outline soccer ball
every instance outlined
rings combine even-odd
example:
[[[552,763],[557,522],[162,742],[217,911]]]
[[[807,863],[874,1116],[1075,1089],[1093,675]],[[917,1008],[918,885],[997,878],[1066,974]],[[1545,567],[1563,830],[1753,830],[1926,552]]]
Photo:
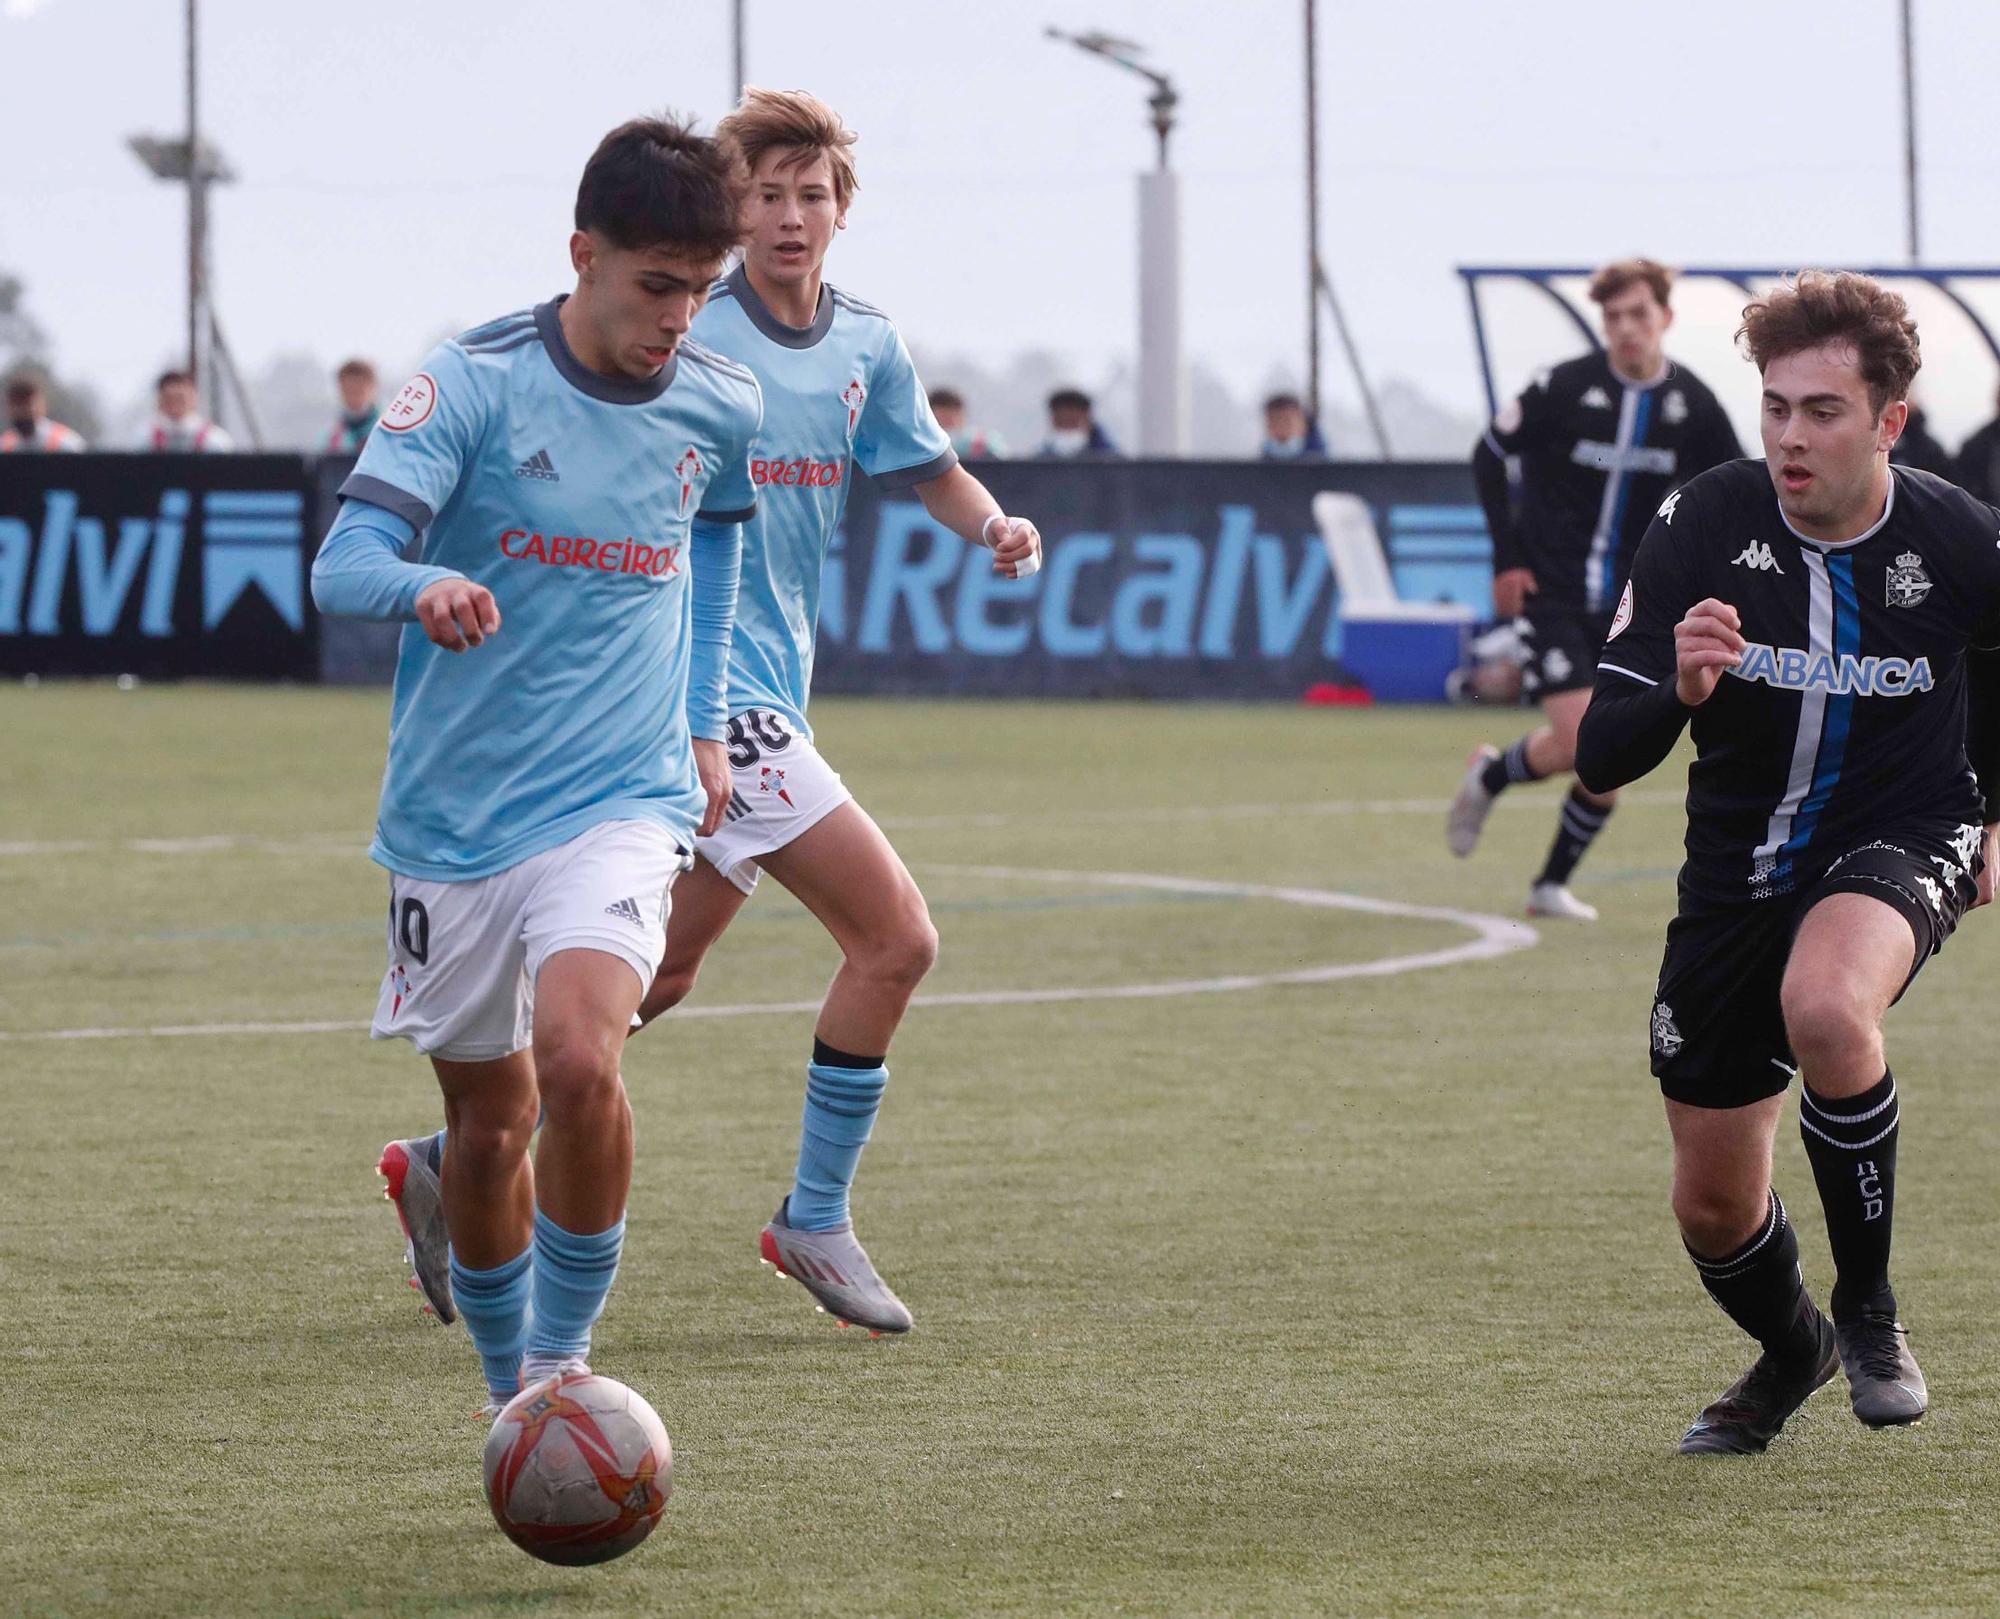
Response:
[[[523,1389],[496,1417],[483,1452],[487,1502],[501,1528],[520,1548],[549,1563],[575,1566],[609,1561],[635,1548],[658,1524],[673,1486],[671,1444],[659,1417],[643,1397],[613,1379],[585,1373],[546,1379]]]

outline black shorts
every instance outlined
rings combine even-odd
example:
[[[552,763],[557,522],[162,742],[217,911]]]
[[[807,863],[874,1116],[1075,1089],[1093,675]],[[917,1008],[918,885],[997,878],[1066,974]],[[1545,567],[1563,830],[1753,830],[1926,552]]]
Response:
[[[1588,690],[1595,684],[1598,660],[1609,634],[1612,612],[1599,613],[1580,608],[1538,607],[1531,596],[1516,626],[1528,653],[1523,669],[1523,689],[1535,701],[1552,694],[1575,690]]]
[[[1811,907],[1834,892],[1861,892],[1893,906],[1911,926],[1915,942],[1913,964],[1903,990],[1944,943],[1974,897],[1981,862],[1978,830],[1935,826],[1895,833],[1856,847],[1834,860],[1818,878],[1783,896],[1729,906],[1686,907],[1671,921],[1649,1027],[1652,1072],[1668,1099],[1704,1107],[1735,1108],[1784,1092],[1797,1069],[1781,1010],[1781,988],[1795,933]]]

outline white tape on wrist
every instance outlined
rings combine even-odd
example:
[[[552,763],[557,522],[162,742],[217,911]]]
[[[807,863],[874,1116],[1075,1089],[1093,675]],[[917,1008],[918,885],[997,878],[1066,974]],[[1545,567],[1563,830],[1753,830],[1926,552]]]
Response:
[[[990,550],[996,549],[999,541],[994,535],[993,529],[995,524],[1008,525],[1009,519],[1002,513],[994,513],[983,523],[979,536],[981,544]]]

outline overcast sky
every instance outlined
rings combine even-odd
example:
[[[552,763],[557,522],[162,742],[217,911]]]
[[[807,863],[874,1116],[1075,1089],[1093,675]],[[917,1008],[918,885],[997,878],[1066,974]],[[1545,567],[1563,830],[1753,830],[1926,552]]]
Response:
[[[1457,263],[1591,261],[1630,251],[1711,263],[1901,262],[1903,234],[1896,0],[1688,0],[1648,7],[1595,0],[1430,0],[1423,4],[1322,0],[1320,65],[1323,247],[1372,371],[1406,377],[1467,410],[1480,398]],[[1068,0],[1007,4],[748,0],[750,81],[817,91],[859,129],[862,190],[830,275],[888,310],[922,349],[1000,362],[1031,346],[1057,351],[1087,380],[1131,355],[1135,323],[1134,172],[1153,161],[1141,82],[1041,36],[1048,21],[1136,38],[1181,85],[1188,349],[1247,390],[1280,365],[1303,371],[1303,78],[1299,0]],[[347,0],[335,7],[201,0],[204,122],[242,177],[214,206],[214,284],[230,341],[251,372],[279,353],[368,354],[401,368],[437,336],[562,290],[574,181],[600,133],[632,113],[672,105],[712,122],[732,101],[727,0]],[[62,368],[122,400],[180,349],[185,294],[183,193],[143,174],[124,137],[182,127],[182,7],[177,0],[0,0],[0,266],[22,275]],[[2000,150],[1993,114],[2000,8],[1990,0],[1917,0],[1926,255],[1934,262],[2000,262]]]

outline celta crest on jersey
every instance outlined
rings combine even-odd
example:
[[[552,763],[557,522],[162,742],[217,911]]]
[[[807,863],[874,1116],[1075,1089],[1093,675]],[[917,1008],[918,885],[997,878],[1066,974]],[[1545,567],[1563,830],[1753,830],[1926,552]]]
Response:
[[[1932,588],[1932,582],[1922,569],[1922,558],[1912,551],[1899,554],[1887,573],[1885,589],[1886,605],[1893,607],[1916,607],[1927,597]]]
[[[1726,672],[1746,682],[1760,682],[1779,689],[1845,695],[1901,697],[1931,690],[1934,683],[1929,659],[1921,656],[1915,660],[1869,655],[1811,653],[1797,648],[1776,648],[1751,641],[1744,648],[1739,665]]]
[[[1785,571],[1780,565],[1768,542],[1751,540],[1743,551],[1731,560],[1733,564],[1747,567],[1753,571],[1772,571],[1784,576]]]
[[[703,463],[696,446],[689,444],[675,464],[675,473],[679,480],[679,515],[683,518],[688,517],[695,482],[702,475]]]
[[[869,392],[861,378],[855,377],[841,392],[840,399],[848,408],[846,439],[851,447],[854,440],[861,412]]]

